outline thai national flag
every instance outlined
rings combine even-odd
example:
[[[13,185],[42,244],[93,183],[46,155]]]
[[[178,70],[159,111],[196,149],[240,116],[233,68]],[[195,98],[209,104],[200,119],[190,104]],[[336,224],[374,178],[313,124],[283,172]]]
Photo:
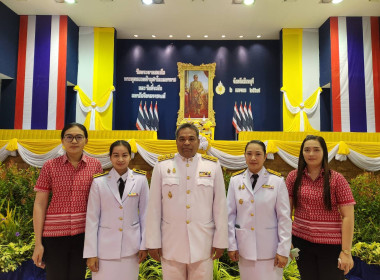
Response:
[[[149,112],[150,124],[151,130],[157,130],[155,129],[154,116],[152,102],[152,100],[149,108]]]
[[[155,105],[154,112],[154,127],[157,132],[159,129],[159,122],[158,111],[157,100]]]
[[[151,127],[151,122],[148,112],[146,104],[146,101],[144,104],[144,110],[145,126],[145,130],[152,130]]]
[[[246,127],[247,131],[252,131],[250,119],[249,113],[247,109],[246,103],[245,101],[244,108],[244,112],[246,120]]]
[[[15,129],[47,129],[51,130],[62,129],[64,125],[66,82],[67,38],[67,26],[68,20],[67,16],[20,16],[19,41],[17,78],[16,94],[15,117],[15,121],[14,125]]]
[[[240,129],[241,127],[242,131],[246,131],[248,130],[246,126],[246,124],[247,124],[245,115],[243,107],[242,102],[241,102],[239,110],[240,112],[241,122]]]
[[[379,17],[331,17],[330,22],[331,68],[331,85],[333,120],[333,130],[347,132],[380,132],[380,66]]]
[[[236,103],[235,101],[235,103],[233,117],[232,123],[235,128],[236,133],[238,133],[242,130],[241,127],[241,120],[238,109]]]
[[[253,131],[253,118],[251,106],[251,102],[250,102],[248,110],[249,120],[249,124],[251,128],[251,131]]]
[[[136,122],[136,126],[138,130],[146,130],[145,127],[145,121],[144,114],[142,106],[142,101],[140,101],[139,110],[138,109],[138,114]]]

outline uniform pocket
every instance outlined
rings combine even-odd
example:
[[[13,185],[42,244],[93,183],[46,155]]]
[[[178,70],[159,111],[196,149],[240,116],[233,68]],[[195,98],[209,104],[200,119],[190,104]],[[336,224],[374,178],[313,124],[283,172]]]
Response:
[[[165,178],[162,180],[163,186],[172,186],[179,185],[179,178]]]
[[[213,187],[213,179],[211,178],[198,178],[197,180],[197,184],[198,186]]]

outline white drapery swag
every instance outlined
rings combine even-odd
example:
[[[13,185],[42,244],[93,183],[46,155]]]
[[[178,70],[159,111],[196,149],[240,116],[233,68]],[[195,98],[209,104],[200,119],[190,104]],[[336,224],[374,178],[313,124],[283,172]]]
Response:
[[[294,115],[300,113],[300,130],[301,132],[305,131],[305,123],[304,116],[303,112],[305,112],[308,116],[313,114],[316,110],[318,107],[320,100],[320,94],[322,90],[318,89],[317,97],[315,102],[311,108],[308,108],[304,107],[304,102],[301,102],[299,106],[295,107],[291,104],[287,96],[286,91],[282,90],[281,91],[283,92],[285,102],[287,110]]]
[[[107,110],[111,103],[113,99],[113,92],[116,90],[114,89],[110,91],[110,94],[108,99],[105,105],[101,107],[98,107],[96,103],[93,101],[92,100],[91,105],[86,107],[83,103],[81,97],[78,90],[76,90],[78,94],[79,98],[77,98],[79,105],[82,111],[88,114],[91,111],[90,124],[89,130],[95,130],[96,126],[95,125],[95,111],[102,113]]]
[[[339,144],[337,144],[329,153],[328,158],[329,162],[335,157],[336,160],[343,161],[349,158],[355,165],[364,170],[374,172],[380,170],[380,157],[374,158],[370,158],[350,149],[348,155],[338,154]],[[22,159],[31,166],[41,168],[47,160],[63,155],[65,153],[61,143],[56,147],[47,153],[43,154],[36,154],[27,150],[18,142],[18,152]],[[231,155],[212,147],[211,146],[207,153],[207,154],[216,157],[220,160],[221,166],[231,170],[239,170],[247,167],[245,160],[244,155],[235,156]],[[153,167],[157,161],[159,155],[155,153],[149,152],[136,143],[137,151],[148,164]],[[294,168],[297,168],[298,164],[298,157],[294,156],[279,148],[277,154],[288,164]],[[85,151],[83,152],[87,155],[99,159],[103,168],[107,169],[112,167],[108,153],[102,154],[91,154]],[[0,150],[0,161],[2,162],[9,156],[16,156],[16,152],[7,150],[5,144]],[[274,153],[268,153],[267,156],[268,160],[274,159]],[[134,153],[131,154],[132,158],[134,158]],[[267,145],[268,141],[264,143]]]

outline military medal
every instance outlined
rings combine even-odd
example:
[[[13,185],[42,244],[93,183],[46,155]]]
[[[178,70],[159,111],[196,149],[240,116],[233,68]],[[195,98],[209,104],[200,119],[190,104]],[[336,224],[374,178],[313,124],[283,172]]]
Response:
[[[172,195],[171,191],[169,191],[168,196],[171,200],[172,197]]]
[[[245,189],[245,185],[243,183],[242,187],[243,191]]]
[[[243,199],[239,199],[239,204],[243,204]]]
[[[170,174],[171,171],[168,167],[167,173]]]
[[[175,175],[176,172],[176,169],[174,167],[172,171]]]

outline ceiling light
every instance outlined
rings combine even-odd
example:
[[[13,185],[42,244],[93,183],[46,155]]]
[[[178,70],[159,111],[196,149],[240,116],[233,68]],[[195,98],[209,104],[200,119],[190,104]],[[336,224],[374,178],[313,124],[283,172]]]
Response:
[[[232,0],[232,4],[240,4],[251,5],[256,1],[254,0]]]
[[[244,4],[247,5],[251,5],[256,1],[254,0],[244,0]]]
[[[172,36],[174,35],[169,35],[170,38],[174,37]]]
[[[153,0],[142,0],[142,3],[146,5],[150,5],[153,4]]]
[[[239,38],[243,38],[243,35],[240,35]]]
[[[220,37],[224,38],[227,36],[223,35]]]
[[[188,35],[187,34],[187,38],[190,38],[192,36]]]
[[[65,3],[70,4],[75,4],[76,2],[76,0],[64,0]]]
[[[258,35],[255,37],[260,38],[261,38],[261,35]]]
[[[136,34],[133,36],[137,38],[139,36]]]
[[[343,0],[333,0],[332,3],[335,4],[341,3]]]
[[[204,38],[208,38],[208,35],[204,35]]]
[[[153,38],[156,38],[156,35],[152,35]]]

